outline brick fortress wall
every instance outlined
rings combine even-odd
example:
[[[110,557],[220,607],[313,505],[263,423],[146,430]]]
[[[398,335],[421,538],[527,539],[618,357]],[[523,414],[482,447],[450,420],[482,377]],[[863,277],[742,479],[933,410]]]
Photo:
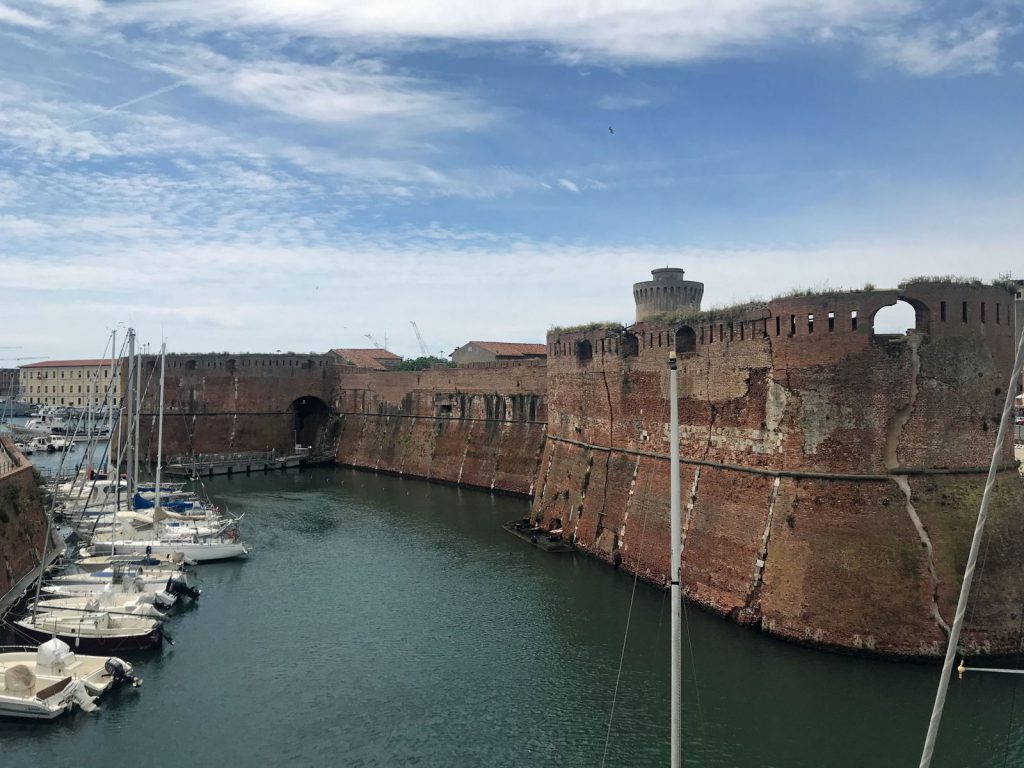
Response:
[[[287,453],[295,443],[295,403],[314,398],[330,409],[323,429],[321,449],[328,450],[344,465],[530,496],[546,429],[545,368],[543,362],[477,364],[461,368],[409,372],[365,370],[337,364],[333,356],[188,354],[166,356],[163,455],[167,456],[274,449]],[[155,461],[158,405],[159,357],[146,355],[142,361],[143,402],[140,430],[141,456]]]
[[[31,465],[6,436],[0,436],[0,560],[3,564],[0,574],[0,598],[4,597],[19,581],[30,573],[40,561],[47,527],[46,520],[39,491],[35,484]]]
[[[334,360],[330,356],[283,354],[176,354],[166,355],[163,456],[173,457],[199,453],[234,452],[273,449],[289,453],[295,443],[295,416],[293,404],[306,398],[315,398],[329,405],[336,377]],[[159,388],[159,356],[142,356],[141,374],[144,396],[141,409],[140,432],[141,456],[155,461]],[[124,389],[127,365],[122,367],[122,385]]]
[[[546,368],[542,361],[519,363],[500,363],[404,372],[350,371],[340,368],[332,409],[342,419],[336,458],[343,465],[531,496],[546,429]]]
[[[712,610],[792,640],[908,656],[941,655],[952,618],[1012,361],[1012,297],[1001,288],[924,284],[901,290],[786,298],[727,316],[699,315],[688,325],[645,322],[623,330],[549,335],[548,430],[533,502],[533,516],[550,524],[561,523],[583,549],[609,560],[618,549],[624,567],[656,583],[666,583],[669,564],[668,351],[679,343],[684,595]],[[990,512],[986,568],[976,584],[973,612],[962,643],[990,653],[1016,650],[1024,584],[1020,565],[1024,560],[1024,493],[1008,440],[1001,452],[1003,466]],[[873,334],[874,313],[899,299],[915,306],[917,328],[904,337]]]

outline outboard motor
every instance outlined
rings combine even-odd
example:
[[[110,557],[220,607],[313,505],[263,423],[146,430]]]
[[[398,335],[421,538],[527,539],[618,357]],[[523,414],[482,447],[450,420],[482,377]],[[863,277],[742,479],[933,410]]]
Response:
[[[153,605],[164,610],[168,610],[174,606],[177,600],[176,596],[164,590],[158,590],[153,593]]]
[[[109,657],[104,664],[104,668],[106,675],[112,678],[117,683],[125,682],[129,683],[134,687],[139,687],[143,683],[142,679],[135,676],[133,666],[129,663],[117,657]]]
[[[199,588],[189,586],[185,574],[180,572],[172,574],[169,578],[165,587],[165,591],[173,595],[180,596],[186,596],[194,600],[198,599],[201,593]]]

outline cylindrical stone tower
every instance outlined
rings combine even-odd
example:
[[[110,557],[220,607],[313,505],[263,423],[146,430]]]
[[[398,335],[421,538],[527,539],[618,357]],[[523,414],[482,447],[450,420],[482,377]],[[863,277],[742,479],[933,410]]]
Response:
[[[636,307],[636,322],[646,320],[662,313],[684,308],[699,311],[704,288],[704,283],[684,280],[684,269],[667,267],[652,270],[653,280],[633,284],[633,290]]]

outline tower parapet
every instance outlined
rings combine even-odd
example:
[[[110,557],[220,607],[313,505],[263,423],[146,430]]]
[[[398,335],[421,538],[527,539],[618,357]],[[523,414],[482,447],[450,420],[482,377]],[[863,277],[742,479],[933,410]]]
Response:
[[[681,309],[691,309],[699,312],[704,288],[704,283],[684,280],[684,269],[666,267],[652,270],[653,280],[635,283],[633,289],[636,306],[636,321],[641,322],[663,313]]]

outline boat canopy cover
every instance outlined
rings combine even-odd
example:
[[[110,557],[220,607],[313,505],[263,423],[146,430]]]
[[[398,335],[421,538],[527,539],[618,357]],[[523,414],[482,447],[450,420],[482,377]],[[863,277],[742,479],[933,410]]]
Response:
[[[36,667],[42,674],[62,675],[65,664],[73,663],[75,658],[69,646],[58,638],[52,638],[38,647],[36,657]]]
[[[195,507],[195,502],[178,499],[178,500],[161,501],[161,507],[167,509],[179,512],[190,510]],[[133,505],[135,509],[152,509],[155,505],[155,501],[144,498],[138,491],[133,498]]]
[[[27,665],[19,664],[8,668],[4,674],[4,682],[7,692],[15,694],[27,693],[32,690],[35,684],[35,674]]]

